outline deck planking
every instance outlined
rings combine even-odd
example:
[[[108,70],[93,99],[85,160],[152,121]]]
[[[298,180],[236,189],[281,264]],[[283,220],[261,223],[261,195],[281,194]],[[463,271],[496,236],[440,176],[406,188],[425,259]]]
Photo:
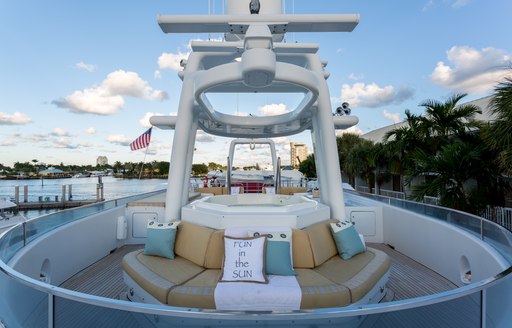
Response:
[[[141,245],[126,245],[115,250],[114,252],[98,261],[61,284],[61,287],[75,291],[103,297],[117,299],[121,293],[125,292],[127,288],[122,278],[122,259],[126,254],[144,247]]]
[[[458,287],[447,279],[432,270],[384,244],[368,243],[368,246],[383,251],[390,257],[391,263],[390,277],[387,286],[394,294],[393,300],[401,300],[429,295],[454,289]]]

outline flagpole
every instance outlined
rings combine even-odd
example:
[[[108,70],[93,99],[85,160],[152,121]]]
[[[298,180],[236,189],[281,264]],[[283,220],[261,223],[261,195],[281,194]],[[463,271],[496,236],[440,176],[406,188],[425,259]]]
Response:
[[[145,153],[144,158],[141,169],[139,176],[139,181],[141,178],[142,174],[146,158],[147,152],[148,154],[149,145],[148,143],[148,147],[147,145]]]

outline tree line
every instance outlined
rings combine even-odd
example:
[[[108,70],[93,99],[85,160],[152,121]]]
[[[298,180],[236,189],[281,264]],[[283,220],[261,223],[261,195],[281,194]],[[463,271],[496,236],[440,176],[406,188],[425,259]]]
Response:
[[[363,180],[371,193],[392,178],[399,179],[400,191],[406,192],[407,199],[422,201],[425,196],[439,197],[441,205],[477,214],[488,205],[495,206],[504,206],[511,190],[512,160],[512,77],[507,77],[495,87],[489,104],[495,120],[488,122],[477,121],[474,115],[483,113],[480,108],[472,104],[458,104],[467,94],[456,94],[445,101],[428,100],[419,104],[424,110],[422,115],[416,115],[406,110],[404,124],[386,133],[382,141],[375,143],[353,134],[345,134],[337,139],[340,164],[342,171],[353,186],[356,178]],[[300,164],[300,169],[307,177],[315,176],[314,167],[314,157],[311,156]]]

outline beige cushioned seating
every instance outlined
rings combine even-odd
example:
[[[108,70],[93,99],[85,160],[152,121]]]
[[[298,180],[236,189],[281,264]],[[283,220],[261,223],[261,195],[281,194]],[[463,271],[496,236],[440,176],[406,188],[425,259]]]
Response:
[[[177,257],[173,260],[161,257],[144,255],[142,250],[137,250],[126,255],[123,259],[122,265],[124,270],[136,283],[150,294],[163,303],[167,303],[167,296],[171,288],[188,280],[192,277],[204,271],[204,268],[193,263],[183,258]]]
[[[323,221],[310,226],[304,229],[307,233],[309,238],[310,246],[312,251],[313,259],[315,267],[321,265],[329,259],[333,257],[338,255],[336,245],[333,238],[330,230],[329,223],[333,222],[337,222],[337,220],[326,220],[328,221]]]
[[[308,190],[307,189],[306,187],[280,187],[279,190],[279,194],[288,195],[292,195],[296,193],[304,193]]]
[[[185,283],[181,285],[171,288],[167,300],[168,305],[184,307],[198,308],[215,309],[214,290],[219,279],[221,270],[219,269],[209,269],[202,272]]]
[[[223,232],[189,223],[182,222],[178,229],[175,246],[176,259],[172,260],[153,256],[144,256],[140,250],[127,254],[123,260],[123,269],[141,287],[161,302],[174,306],[215,309],[214,290],[218,280],[224,254]],[[349,260],[343,260],[338,256],[335,243],[330,232],[329,223],[335,220],[327,220],[301,230],[293,229],[292,241],[294,266],[302,293],[301,309],[306,309],[345,306],[357,301],[367,294],[390,267],[390,261],[385,253],[368,247],[366,252],[355,256]]]
[[[301,288],[302,295],[301,304],[301,309],[325,308],[330,307],[344,306],[350,304],[350,293],[349,289],[342,285],[337,284],[320,274],[310,269],[296,269],[297,279]]]

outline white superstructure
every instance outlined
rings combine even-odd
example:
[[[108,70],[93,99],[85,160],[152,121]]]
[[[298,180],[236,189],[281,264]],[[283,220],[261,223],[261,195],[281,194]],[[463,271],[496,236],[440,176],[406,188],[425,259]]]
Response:
[[[321,195],[321,201],[331,208],[331,218],[345,219],[338,153],[331,150],[337,148],[330,96],[326,81],[329,74],[325,69],[327,64],[317,55],[318,45],[314,44],[286,43],[276,42],[276,36],[289,31],[329,31],[348,32],[353,30],[359,21],[359,15],[282,15],[280,1],[274,2],[261,0],[261,9],[266,15],[252,15],[242,6],[243,1],[228,1],[228,14],[223,16],[159,16],[158,21],[163,31],[169,33],[200,32],[222,32],[244,36],[243,40],[219,42],[207,41],[195,41],[191,43],[192,51],[187,60],[182,61],[183,70],[178,75],[184,80],[178,111],[178,118],[161,116],[153,117],[149,120],[155,126],[175,129],[170,168],[166,204],[166,218],[181,218],[181,208],[188,201],[188,179],[192,164],[196,133],[198,129],[214,135],[237,138],[268,138],[292,135],[310,129],[313,142],[314,152],[322,161],[316,161],[319,174],[319,184],[324,191]],[[296,108],[285,114],[261,117],[241,117],[224,113],[212,107],[208,97],[210,93],[234,93],[274,92],[303,94],[303,99]],[[337,117],[337,127],[348,128],[358,122],[356,116]]]

